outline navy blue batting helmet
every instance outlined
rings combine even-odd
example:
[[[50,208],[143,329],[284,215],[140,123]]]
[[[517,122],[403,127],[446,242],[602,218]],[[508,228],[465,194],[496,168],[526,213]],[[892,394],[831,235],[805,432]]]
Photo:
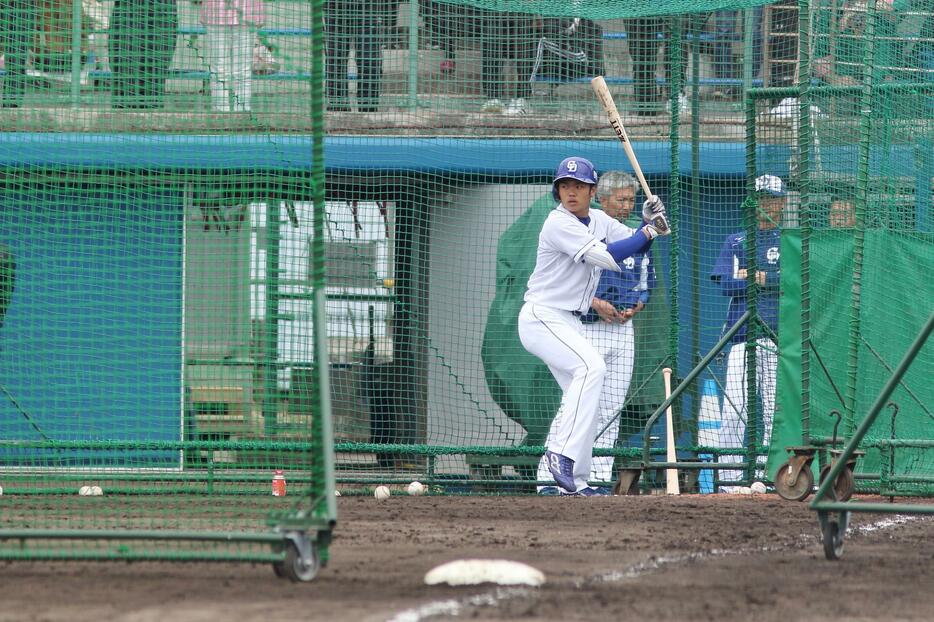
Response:
[[[593,165],[589,160],[579,157],[570,157],[563,160],[558,166],[555,173],[553,184],[552,195],[555,201],[560,201],[557,189],[558,182],[563,179],[573,179],[587,184],[596,185],[598,178],[597,172]]]

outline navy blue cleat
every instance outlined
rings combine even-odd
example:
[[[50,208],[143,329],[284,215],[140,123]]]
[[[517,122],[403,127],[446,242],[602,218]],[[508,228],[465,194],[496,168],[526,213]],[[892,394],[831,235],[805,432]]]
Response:
[[[543,486],[538,490],[538,494],[544,496],[555,496],[560,495],[562,491],[560,491],[558,487],[554,486]]]
[[[573,473],[574,465],[574,461],[565,456],[546,450],[545,455],[549,470],[553,476],[557,484],[566,491],[572,493],[576,492],[576,486]]]

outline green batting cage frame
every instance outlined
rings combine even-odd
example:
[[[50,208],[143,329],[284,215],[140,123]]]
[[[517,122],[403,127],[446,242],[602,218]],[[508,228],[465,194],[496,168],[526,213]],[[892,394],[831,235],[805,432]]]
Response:
[[[839,494],[841,476],[846,470],[851,459],[855,458],[857,449],[914,361],[920,356],[934,328],[934,313],[924,325],[870,408],[866,416],[827,473],[810,506],[817,512],[822,535],[825,557],[829,560],[839,559],[842,553],[850,513],[854,511],[917,514],[934,514],[934,505],[908,504],[883,503],[849,502]],[[896,449],[903,453],[914,454],[916,460],[919,452],[930,452],[934,447],[930,438],[921,440],[894,439],[879,442],[879,447],[883,452],[882,494],[891,496],[902,495],[930,496],[929,488],[933,480],[929,474],[916,472],[898,473],[894,470]]]
[[[895,2],[890,10],[846,0],[555,3],[500,0],[329,2],[271,0],[223,25],[201,2],[153,0],[151,20],[125,7],[103,16],[75,2],[54,19],[27,9],[10,17],[17,46],[5,59],[0,116],[0,286],[0,486],[0,556],[17,559],[208,559],[270,562],[294,578],[309,578],[325,560],[335,517],[334,493],[369,494],[377,483],[400,489],[417,479],[432,493],[531,493],[547,482],[537,469],[561,395],[550,373],[518,340],[516,323],[542,222],[555,205],[550,190],[556,164],[570,154],[590,158],[607,181],[597,204],[606,209],[633,171],[589,85],[593,75],[605,76],[650,187],[667,204],[674,231],[626,269],[637,279],[618,304],[637,311],[629,335],[598,340],[615,369],[601,408],[593,483],[635,492],[657,489],[668,466],[681,469],[683,490],[707,493],[787,476],[788,446],[813,452],[803,472],[828,468],[921,323],[933,297],[925,269],[931,262],[931,10],[925,2]],[[886,489],[883,467],[924,480],[931,468],[921,453],[883,460],[884,442],[924,440],[931,399],[923,360],[899,384],[897,424],[874,430],[851,467],[859,489]],[[781,179],[788,204],[760,243],[763,199],[754,181],[763,174]],[[677,457],[666,457],[664,413],[671,405]],[[836,199],[856,205],[838,228]],[[892,273],[914,299],[891,295]],[[673,392],[666,397],[661,371],[673,369]],[[638,209],[618,217],[639,227]],[[749,265],[723,263],[744,253]]]
[[[309,582],[327,562],[336,515],[329,367],[314,363],[329,358],[325,313],[324,53],[320,27],[288,61],[308,73],[295,114],[302,114],[308,132],[296,138],[263,133],[249,113],[240,89],[211,112],[171,109],[172,81],[144,73],[159,64],[159,37],[175,42],[178,6],[156,1],[113,10],[109,31],[110,47],[112,104],[102,113],[98,90],[83,92],[72,81],[63,94],[49,78],[52,66],[74,67],[84,54],[80,2],[76,2],[71,54],[42,56],[43,48],[30,49],[31,74],[21,75],[15,40],[7,50],[0,139],[3,325],[0,558],[10,560],[135,560],[267,562],[280,577]],[[15,10],[8,28],[31,32],[34,16],[28,7]],[[301,20],[322,24],[323,2],[303,3]],[[152,11],[141,26],[136,10]],[[309,241],[296,256],[297,240]]]
[[[835,473],[834,495],[845,502],[857,489],[894,492],[888,475],[894,468],[916,485],[899,490],[906,494],[931,495],[923,449],[930,436],[931,396],[926,378],[930,371],[925,358],[898,383],[889,424],[879,422],[865,433],[864,448],[842,452],[887,377],[934,305],[934,292],[920,271],[931,262],[931,185],[933,161],[930,70],[909,51],[914,43],[905,39],[907,21],[898,21],[900,9],[908,21],[924,18],[910,6],[872,3],[838,10],[823,3],[802,3],[799,39],[808,43],[799,50],[797,86],[786,88],[747,91],[747,125],[752,145],[790,146],[789,155],[749,148],[749,160],[759,167],[788,157],[792,182],[798,194],[797,226],[783,232],[782,259],[800,267],[795,279],[783,280],[779,348],[781,352],[776,432],[769,454],[777,492],[789,500],[804,500],[831,473]],[[911,295],[891,309],[883,326],[871,311],[893,274],[901,274]],[[902,443],[915,447],[913,452],[903,451],[896,461],[891,448]],[[919,41],[931,36],[929,27],[914,32]]]

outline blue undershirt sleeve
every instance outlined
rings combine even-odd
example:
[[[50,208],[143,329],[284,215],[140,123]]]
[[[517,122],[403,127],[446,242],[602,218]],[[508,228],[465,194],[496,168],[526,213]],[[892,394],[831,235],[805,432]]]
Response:
[[[635,254],[643,252],[650,247],[651,242],[642,232],[640,227],[631,237],[607,244],[607,250],[616,262],[619,264],[625,259]]]

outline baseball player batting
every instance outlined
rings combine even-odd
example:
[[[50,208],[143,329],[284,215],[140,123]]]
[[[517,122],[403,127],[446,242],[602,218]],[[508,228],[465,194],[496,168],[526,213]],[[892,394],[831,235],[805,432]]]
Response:
[[[591,162],[583,158],[569,156],[560,163],[554,176],[552,194],[559,203],[546,219],[539,236],[535,268],[529,280],[518,322],[518,332],[523,346],[547,365],[564,394],[551,427],[542,463],[565,495],[598,496],[606,494],[588,486],[599,405],[606,369],[603,357],[585,335],[581,317],[590,310],[602,269],[620,271],[621,262],[633,255],[646,252],[655,238],[668,233],[664,204],[656,197],[643,203],[643,217],[647,220],[663,218],[663,231],[648,222],[634,231],[599,210],[590,210],[590,204],[595,195],[598,176]]]

